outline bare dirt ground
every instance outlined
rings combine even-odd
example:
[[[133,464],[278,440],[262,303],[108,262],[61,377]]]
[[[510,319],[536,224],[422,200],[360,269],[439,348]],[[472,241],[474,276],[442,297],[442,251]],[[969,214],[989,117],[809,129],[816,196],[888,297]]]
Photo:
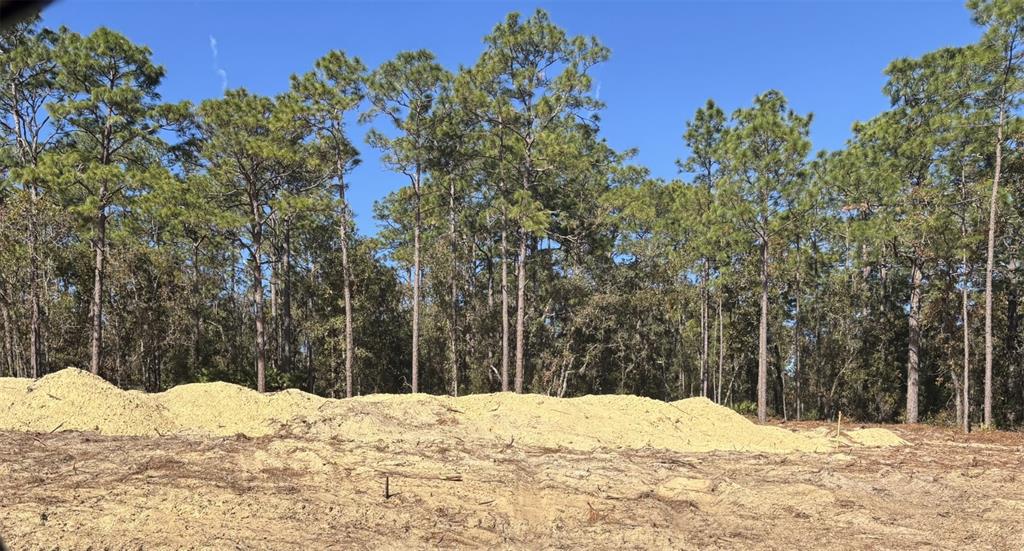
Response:
[[[282,433],[254,438],[239,436],[118,436],[79,432],[0,432],[0,533],[11,549],[135,549],[584,548],[591,549],[788,548],[827,547],[845,549],[1024,549],[1024,434],[991,432],[963,436],[950,429],[890,427],[911,445],[887,448],[844,446],[828,453],[683,452],[652,448],[575,450],[497,441],[382,439],[376,442]]]

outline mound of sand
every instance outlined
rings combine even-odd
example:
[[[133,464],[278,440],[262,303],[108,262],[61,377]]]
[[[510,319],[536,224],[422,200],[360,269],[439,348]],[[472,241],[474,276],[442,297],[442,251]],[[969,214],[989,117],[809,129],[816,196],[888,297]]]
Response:
[[[266,395],[229,383],[186,384],[155,395],[123,391],[84,371],[69,368],[29,384],[17,379],[0,379],[0,429],[33,431],[80,430],[119,435],[189,434],[266,436],[281,431],[317,439],[340,439],[363,442],[413,441],[442,443],[454,440],[483,440],[494,443],[587,451],[604,448],[652,448],[691,452],[728,451],[781,453],[834,451],[838,441],[817,431],[796,432],[777,427],[757,425],[733,411],[700,397],[668,403],[634,396],[611,395],[561,399],[538,395],[486,394],[454,398],[425,395],[376,395],[343,400],[324,399],[295,389]],[[890,446],[906,443],[886,429],[864,429],[846,432],[848,444],[863,446]]]
[[[223,382],[182,385],[152,396],[153,400],[166,408],[183,432],[220,435],[244,434],[253,437],[262,436],[276,432],[282,424],[315,411],[326,400],[297,390],[289,390],[272,394],[261,394],[254,390]]]
[[[179,427],[163,407],[148,396],[137,392],[125,392],[86,371],[69,368],[48,375],[30,384],[20,387],[5,383],[0,408],[0,428],[38,432],[69,431],[91,431],[115,435],[158,435],[174,432]]]
[[[320,438],[338,437],[355,440],[401,440],[423,442],[442,442],[454,439],[480,439],[501,445],[518,445],[586,451],[604,448],[653,448],[683,451],[813,452],[834,450],[835,443],[830,439],[807,433],[798,433],[775,427],[759,426],[729,409],[701,397],[670,403],[635,396],[609,395],[562,399],[545,396],[496,393],[453,398],[422,395],[377,395],[344,400],[325,400],[316,415],[308,415],[292,429],[299,433]]]

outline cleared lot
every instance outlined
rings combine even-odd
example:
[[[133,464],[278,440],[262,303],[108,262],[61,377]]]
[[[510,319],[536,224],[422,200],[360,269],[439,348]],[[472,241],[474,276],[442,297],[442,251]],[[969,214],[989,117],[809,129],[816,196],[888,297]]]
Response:
[[[321,416],[300,417],[260,436],[187,433],[180,425],[165,435],[124,435],[64,430],[60,419],[51,419],[55,431],[0,430],[0,530],[11,549],[70,548],[262,548],[266,549],[486,547],[605,548],[780,548],[826,544],[841,548],[1021,548],[1024,536],[1024,435],[994,432],[969,435],[921,426],[891,428],[909,444],[878,448],[859,444],[852,435],[893,440],[888,431],[846,432],[840,440],[829,433],[835,425],[804,424],[762,428],[710,403],[672,404],[622,397],[623,403],[643,406],[615,428],[604,418],[586,424],[573,416],[589,411],[588,401],[490,396],[476,414],[471,402],[409,396],[316,402]],[[646,444],[653,434],[617,445],[611,440],[675,411],[660,428],[677,434]],[[732,430],[742,446],[789,445],[794,449],[722,451]],[[24,403],[24,389],[6,386],[7,410]],[[137,406],[153,397],[127,392]],[[489,418],[507,407],[505,422]],[[709,418],[717,428],[695,430]],[[50,392],[58,403],[73,399]],[[43,380],[31,392],[46,390]]]

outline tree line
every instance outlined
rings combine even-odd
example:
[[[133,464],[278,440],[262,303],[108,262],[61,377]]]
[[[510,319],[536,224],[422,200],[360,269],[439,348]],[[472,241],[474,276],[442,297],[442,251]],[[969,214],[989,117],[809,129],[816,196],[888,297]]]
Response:
[[[87,367],[118,385],[155,391],[190,381],[229,380],[265,391],[293,386],[328,396],[407,391],[458,394],[499,391],[554,394],[628,393],[667,399],[701,395],[764,418],[825,419],[841,413],[864,420],[1014,425],[1024,420],[1024,351],[1021,316],[1024,187],[1020,154],[1024,5],[1019,0],[971,0],[967,7],[984,32],[979,42],[892,62],[886,70],[890,109],[855,127],[841,150],[813,152],[810,114],[796,112],[780,91],[768,90],[729,114],[710,99],[681,128],[679,178],[666,182],[633,161],[635,151],[616,151],[603,138],[591,71],[611,55],[596,37],[569,36],[541,10],[525,18],[513,12],[487,35],[478,61],[452,73],[427,50],[404,52],[372,70],[347,53],[332,50],[272,98],[236,88],[198,104],[162,102],[158,91],[165,71],[151,61],[151,51],[104,27],[86,36],[31,21],[10,27],[0,35],[0,314],[3,375],[37,377],[69,365]],[[383,228],[373,237],[358,233],[346,195],[363,146],[380,150],[382,162],[405,182],[373,208]],[[350,139],[353,124],[370,127],[364,145]]]

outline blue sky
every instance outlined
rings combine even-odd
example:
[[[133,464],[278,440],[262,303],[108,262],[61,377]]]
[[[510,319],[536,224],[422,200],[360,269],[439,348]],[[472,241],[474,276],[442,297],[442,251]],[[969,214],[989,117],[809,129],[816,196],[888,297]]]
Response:
[[[271,95],[287,89],[289,75],[309,70],[315,60],[333,48],[358,56],[371,68],[402,50],[430,48],[449,69],[474,63],[482,49],[482,37],[511,10],[529,14],[540,6],[571,34],[595,35],[613,51],[610,61],[594,70],[600,98],[608,105],[602,113],[602,131],[613,148],[639,148],[637,162],[650,168],[655,177],[676,178],[675,160],[685,154],[680,137],[686,120],[710,97],[729,111],[748,104],[757,93],[772,88],[782,90],[797,111],[815,113],[812,136],[816,150],[842,147],[853,121],[867,119],[886,108],[883,70],[891,60],[974,41],[980,34],[961,2],[581,2],[505,2],[181,1],[115,2],[63,0],[44,10],[44,24],[87,33],[103,24],[152,49],[154,60],[168,70],[162,89],[164,100],[199,100],[222,95],[222,84]],[[364,127],[351,129],[365,162],[350,176],[352,203],[361,233],[375,233],[372,203],[406,182],[380,165],[377,153],[363,143]]]

